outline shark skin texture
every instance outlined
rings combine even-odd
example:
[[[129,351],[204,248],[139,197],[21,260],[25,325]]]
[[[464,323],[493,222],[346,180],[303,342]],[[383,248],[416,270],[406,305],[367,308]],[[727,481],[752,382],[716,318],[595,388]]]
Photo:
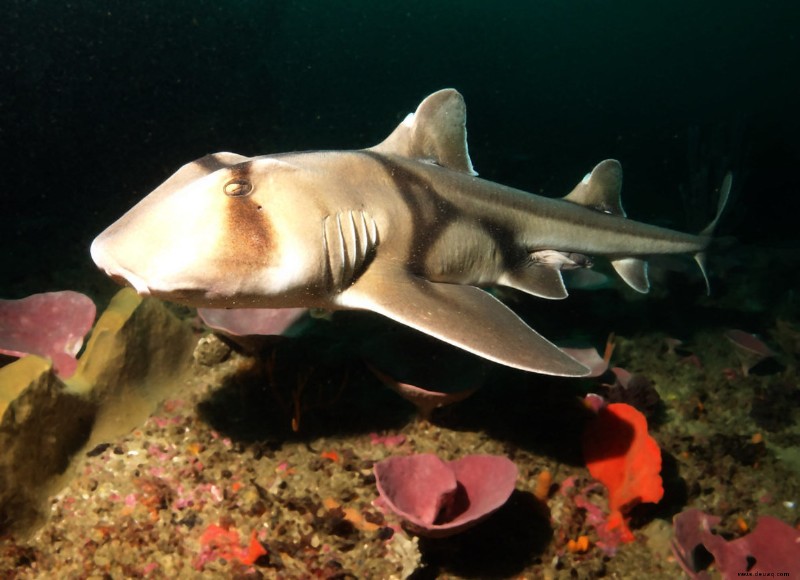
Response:
[[[96,265],[117,281],[133,286],[140,293],[196,307],[225,308],[302,308],[370,310],[497,363],[532,372],[569,377],[586,376],[590,370],[530,328],[515,313],[482,288],[505,285],[547,300],[567,297],[562,275],[563,270],[591,267],[594,257],[607,258],[624,281],[639,292],[648,292],[646,256],[662,254],[691,254],[703,270],[704,253],[730,188],[730,178],[723,184],[718,215],[700,235],[691,235],[626,219],[619,198],[622,182],[621,165],[615,160],[602,161],[562,200],[538,196],[476,177],[467,149],[465,103],[458,91],[445,89],[428,96],[381,144],[364,150],[300,152],[250,157],[225,152],[208,155],[185,165],[98,236],[90,246]]]

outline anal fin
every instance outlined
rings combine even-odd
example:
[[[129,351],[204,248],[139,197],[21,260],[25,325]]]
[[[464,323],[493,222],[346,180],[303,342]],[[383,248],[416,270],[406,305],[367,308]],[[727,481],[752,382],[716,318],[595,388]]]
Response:
[[[370,310],[487,359],[519,369],[550,375],[575,377],[588,375],[589,370],[529,327],[512,311],[488,293],[475,287],[455,284],[435,283],[410,274],[401,269],[373,263],[353,285],[339,295],[336,302],[340,307]]]
[[[647,262],[637,258],[620,258],[611,261],[611,264],[621,278],[632,288],[638,292],[643,293],[648,293],[650,286],[647,271]]]

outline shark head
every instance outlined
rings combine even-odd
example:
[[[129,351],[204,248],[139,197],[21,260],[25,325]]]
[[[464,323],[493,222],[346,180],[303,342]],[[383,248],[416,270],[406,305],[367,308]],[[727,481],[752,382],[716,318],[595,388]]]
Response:
[[[250,158],[230,153],[218,153],[204,157],[186,165],[99,235],[91,244],[91,255],[96,264],[115,280],[131,285],[138,293],[196,306],[247,306],[280,305],[269,301],[274,296],[279,302],[295,281],[286,267],[287,255],[279,246],[280,213],[287,200],[286,173],[295,171],[292,166],[277,159],[264,157]]]

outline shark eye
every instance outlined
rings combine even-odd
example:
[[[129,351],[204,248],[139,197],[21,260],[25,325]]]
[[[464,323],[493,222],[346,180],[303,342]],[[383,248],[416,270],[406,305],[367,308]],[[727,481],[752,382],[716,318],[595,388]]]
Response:
[[[231,197],[241,197],[246,196],[253,192],[253,185],[249,180],[241,178],[238,178],[228,181],[223,187],[224,194]]]

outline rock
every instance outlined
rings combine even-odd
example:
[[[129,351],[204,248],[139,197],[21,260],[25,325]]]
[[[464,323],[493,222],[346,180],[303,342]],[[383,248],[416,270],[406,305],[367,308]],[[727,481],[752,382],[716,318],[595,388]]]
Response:
[[[59,478],[67,469],[71,459],[89,439],[97,406],[87,398],[72,392],[55,374],[49,361],[34,355],[28,355],[0,369],[0,475],[0,534],[9,531],[22,533],[44,520],[47,506],[45,502],[48,494],[54,492]]]
[[[193,356],[194,360],[199,364],[205,366],[213,366],[225,361],[230,356],[231,348],[213,333],[200,339],[194,351]]]
[[[188,375],[195,338],[189,326],[178,319],[158,300],[141,298],[132,289],[123,289],[113,299],[96,324],[86,349],[73,376],[63,381],[56,376],[49,361],[34,355],[26,356],[0,369],[0,535],[9,531],[23,536],[42,522],[47,512],[47,498],[67,482],[70,468],[78,452],[126,433],[143,422],[163,399]]]
[[[77,371],[66,383],[76,392],[85,393],[98,403],[99,413],[92,441],[96,443],[125,433],[145,420],[165,397],[187,375],[196,339],[188,324],[179,320],[158,300],[140,297],[131,288],[124,288],[117,293],[96,324],[84,353],[80,358]]]

